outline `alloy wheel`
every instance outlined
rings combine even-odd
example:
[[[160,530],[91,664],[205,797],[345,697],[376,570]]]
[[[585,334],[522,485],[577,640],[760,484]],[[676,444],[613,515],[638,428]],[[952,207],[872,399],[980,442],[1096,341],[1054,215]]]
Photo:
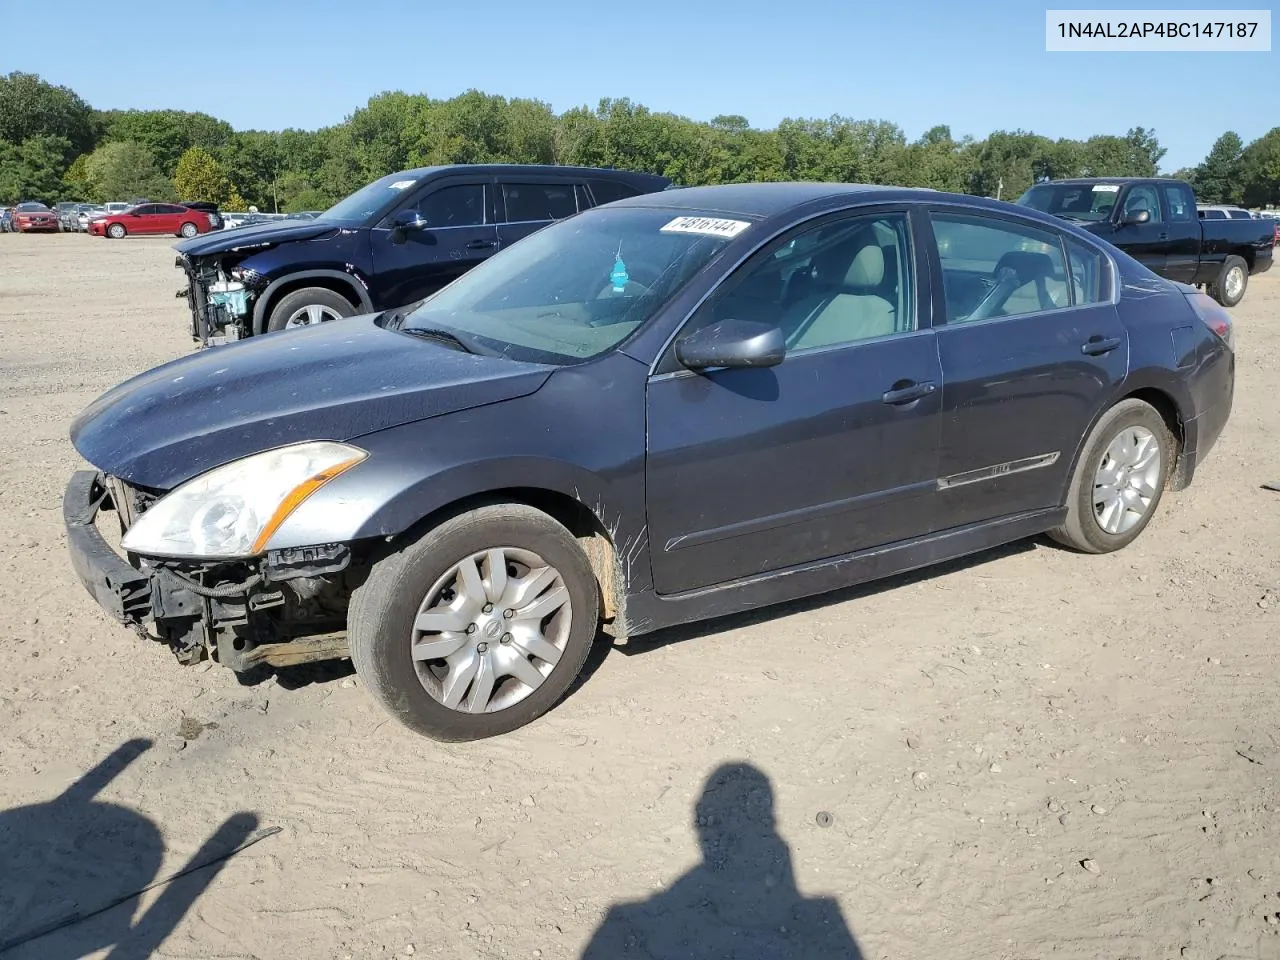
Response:
[[[415,618],[410,637],[411,653],[419,680],[432,698],[448,708],[465,713],[486,713],[506,709],[526,698],[541,686],[559,662],[569,638],[572,613],[571,597],[560,572],[531,550],[499,546],[472,555],[455,564],[431,587]]]
[[[1159,441],[1153,432],[1141,426],[1130,426],[1121,431],[1109,445],[1095,474],[1093,500],[1095,518],[1100,528],[1108,534],[1121,535],[1132,529],[1146,516],[1158,492],[1162,466],[1162,453]]]

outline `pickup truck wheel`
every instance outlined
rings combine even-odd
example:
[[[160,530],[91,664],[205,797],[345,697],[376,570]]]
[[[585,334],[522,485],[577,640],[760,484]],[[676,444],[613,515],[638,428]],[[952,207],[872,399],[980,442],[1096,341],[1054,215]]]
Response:
[[[334,291],[323,287],[308,287],[291,292],[280,300],[272,311],[267,327],[268,331],[300,328],[354,315],[355,309],[346,298]]]
[[[1249,274],[1247,263],[1239,256],[1228,256],[1223,263],[1217,279],[1207,287],[1210,296],[1225,307],[1234,307],[1242,300],[1247,287]]]
[[[348,612],[348,634],[352,660],[366,687],[387,711],[415,731],[442,741],[464,741],[499,735],[525,725],[548,711],[564,696],[581,671],[598,630],[599,588],[588,560],[572,534],[548,514],[521,504],[495,504],[478,508],[448,519],[413,543],[375,563],[366,581],[353,592]]]
[[[1174,460],[1176,442],[1160,414],[1146,402],[1133,398],[1121,401],[1103,414],[1087,439],[1071,479],[1066,502],[1067,514],[1063,525],[1049,533],[1058,542],[1085,553],[1106,553],[1121,549],[1137,538],[1156,512]]]
[[[125,226],[119,223],[115,223],[108,226],[106,233],[110,238],[119,239],[124,238],[127,233]]]

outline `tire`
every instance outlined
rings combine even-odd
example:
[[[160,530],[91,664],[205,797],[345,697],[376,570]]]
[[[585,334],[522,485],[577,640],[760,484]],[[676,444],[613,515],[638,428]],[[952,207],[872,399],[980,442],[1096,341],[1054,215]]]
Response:
[[[193,223],[188,222],[182,224],[180,228],[179,235],[187,239],[197,236],[199,231],[197,226]]]
[[[337,317],[346,317],[354,315],[355,309],[345,297],[330,289],[322,287],[307,287],[292,292],[283,297],[272,310],[267,327],[268,332],[286,329],[291,317],[308,307],[318,307],[322,312],[336,314]]]
[[[599,588],[588,559],[571,533],[550,515],[521,504],[497,504],[478,508],[448,519],[411,544],[375,563],[366,581],[353,592],[348,612],[348,633],[352,661],[365,686],[386,711],[414,731],[440,741],[465,741],[501,735],[532,722],[561,700],[582,670],[599,626]],[[494,701],[510,693],[524,698],[490,712],[462,712],[477,694],[468,680],[458,709],[449,706],[427,690],[427,682],[445,684],[428,671],[445,671],[445,661],[415,662],[411,652],[416,639],[462,643],[471,652],[486,649],[477,644],[498,634],[489,627],[494,619],[505,629],[507,610],[478,614],[485,625],[471,633],[436,634],[415,634],[414,627],[424,604],[430,602],[461,560],[501,547],[506,555],[535,556],[559,575],[560,581],[527,596],[542,599],[565,588],[569,602],[541,620],[564,634],[559,658],[534,688],[503,676],[491,688]],[[486,656],[522,656],[520,644],[506,646],[513,635],[507,632]],[[514,600],[528,609],[537,600]],[[522,580],[513,578],[506,583],[517,589]],[[515,568],[524,577],[531,576],[530,569]],[[453,585],[465,593],[458,580]]]
[[[1089,434],[1071,479],[1066,500],[1067,515],[1063,525],[1049,532],[1050,536],[1059,543],[1085,553],[1108,553],[1125,547],[1139,536],[1156,513],[1174,462],[1177,443],[1161,415],[1146,402],[1127,398],[1106,411]],[[1095,503],[1096,498],[1104,488],[1096,485],[1100,469],[1112,446],[1125,432],[1135,431],[1148,433],[1159,447],[1151,468],[1133,469],[1135,489],[1141,481],[1140,474],[1145,474],[1153,491],[1140,517],[1130,526],[1111,531],[1105,528]],[[1126,523],[1133,514],[1123,511]],[[1103,509],[1101,517],[1109,516]]]
[[[1240,257],[1232,255],[1225,258],[1217,279],[1208,285],[1207,291],[1210,296],[1224,307],[1235,307],[1243,298],[1248,285],[1249,271],[1247,263]]]
[[[113,223],[108,226],[105,232],[109,238],[118,239],[124,238],[127,234],[127,229],[123,224],[117,223]]]

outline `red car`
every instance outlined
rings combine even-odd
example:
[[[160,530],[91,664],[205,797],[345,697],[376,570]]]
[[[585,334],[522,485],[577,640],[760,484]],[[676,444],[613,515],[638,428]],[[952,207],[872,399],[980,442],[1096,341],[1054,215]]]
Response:
[[[90,234],[118,239],[130,235],[155,234],[171,234],[189,238],[213,229],[213,215],[176,204],[158,203],[146,203],[134,207],[122,213],[101,217],[90,222],[89,229]]]
[[[12,229],[16,232],[59,232],[59,227],[57,215],[43,203],[33,202],[26,202],[17,204],[12,215]]]

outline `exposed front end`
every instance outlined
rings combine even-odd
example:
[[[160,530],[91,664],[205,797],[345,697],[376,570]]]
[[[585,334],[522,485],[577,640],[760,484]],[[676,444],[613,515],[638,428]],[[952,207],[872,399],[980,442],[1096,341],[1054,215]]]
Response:
[[[353,585],[352,552],[348,545],[336,544],[268,551],[256,558],[226,560],[167,560],[142,558],[108,543],[112,513],[123,536],[161,497],[161,493],[138,488],[97,471],[79,471],[73,475],[64,495],[63,511],[72,566],[82,584],[103,610],[145,637],[167,644],[180,662],[191,665],[210,658],[242,674],[266,666],[285,666],[346,656],[346,606]]]

